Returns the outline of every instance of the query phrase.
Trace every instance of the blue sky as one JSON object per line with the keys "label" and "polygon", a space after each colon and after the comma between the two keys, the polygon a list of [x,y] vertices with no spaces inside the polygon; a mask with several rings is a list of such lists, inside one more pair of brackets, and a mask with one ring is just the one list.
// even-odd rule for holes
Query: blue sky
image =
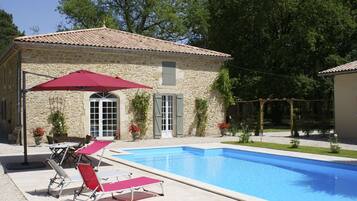
{"label": "blue sky", "polygon": [[58,4],[58,0],[0,0],[0,9],[4,10],[8,13],[12,14],[14,23],[17,25],[20,31],[25,31],[25,35],[29,35],[33,34],[31,27],[35,26],[39,27],[39,34],[45,33],[56,32],[57,28],[57,25],[61,23],[65,23],[64,17],[59,14],[56,10]]}

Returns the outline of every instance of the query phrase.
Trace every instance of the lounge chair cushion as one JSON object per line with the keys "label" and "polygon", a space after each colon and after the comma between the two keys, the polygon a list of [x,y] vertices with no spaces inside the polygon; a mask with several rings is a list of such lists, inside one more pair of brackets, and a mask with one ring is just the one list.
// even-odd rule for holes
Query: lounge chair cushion
{"label": "lounge chair cushion", "polygon": [[139,187],[157,183],[160,183],[161,181],[156,179],[145,177],[137,177],[139,178],[135,178],[127,180],[110,183],[106,183],[102,184],[104,193],[105,192],[109,192],[122,190]]}
{"label": "lounge chair cushion", "polygon": [[109,141],[103,141],[105,140],[101,141],[98,140],[76,151],[77,155],[78,154],[90,155],[95,153],[104,148],[113,142]]}

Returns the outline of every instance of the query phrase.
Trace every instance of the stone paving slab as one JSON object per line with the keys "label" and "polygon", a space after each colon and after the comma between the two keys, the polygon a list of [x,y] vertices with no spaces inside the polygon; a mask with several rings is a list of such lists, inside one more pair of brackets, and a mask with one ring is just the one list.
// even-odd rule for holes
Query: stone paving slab
{"label": "stone paving slab", "polygon": [[[5,174],[0,174],[0,185],[6,187],[4,190],[0,191],[0,200],[12,200],[18,200],[22,201],[27,199],[32,200],[59,200],[52,197],[48,197],[43,191],[47,184],[49,177],[53,175],[53,171],[43,170],[42,171],[20,172]],[[120,164],[113,164],[117,167],[131,171],[136,175],[140,176],[143,175],[164,179],[167,193],[166,197],[152,197],[144,200],[204,200],[211,201],[229,200],[228,198],[224,197],[168,179],[164,178]],[[157,140],[153,139],[143,140],[135,142],[125,141],[117,141],[109,146],[109,149],[111,149],[145,147],[164,146],[174,146],[188,144],[196,144],[197,147],[215,147],[221,145],[220,142],[225,141],[234,141],[238,139],[237,137],[226,136],[226,137],[212,136],[210,137],[190,137],[167,139],[161,139]],[[291,140],[289,132],[275,132],[265,134],[262,138],[255,136],[251,137],[255,141],[259,141],[288,144]],[[18,145],[11,145],[0,143],[0,157],[11,155],[12,156],[16,155],[21,158],[23,147]],[[301,145],[324,147],[329,147],[329,143],[322,140],[318,140],[300,139]],[[42,145],[37,147],[33,146],[28,147],[28,153],[33,154],[49,154],[50,152],[46,145]],[[357,145],[345,144],[340,143],[340,146],[345,149],[357,150]],[[71,188],[68,195],[63,197],[64,200],[73,199],[71,195],[73,192]],[[241,149],[249,149],[254,150],[257,148],[249,148],[241,147]],[[323,159],[324,157],[318,155],[319,159]],[[138,196],[144,197],[147,195],[139,195]],[[22,194],[23,193],[27,197],[25,198]],[[268,152],[272,150],[264,150]],[[273,153],[277,153],[280,151],[276,151]],[[105,200],[112,200],[110,199],[102,199]],[[74,169],[69,171],[75,171]],[[351,160],[346,160],[347,162]]]}
{"label": "stone paving slab", "polygon": [[26,199],[24,196],[11,179],[8,175],[4,173],[4,170],[0,162],[0,185],[2,188],[2,190],[0,192],[0,200],[5,201],[15,201],[13,200],[20,201],[26,201]]}
{"label": "stone paving slab", "polygon": [[[218,136],[194,137],[188,136],[188,137],[165,139],[150,139],[135,141],[136,142],[128,141],[115,141],[109,148],[116,147],[126,148],[137,147],[164,146],[171,146],[179,144],[197,144],[214,143],[218,143],[224,141],[235,141],[239,138],[235,136],[228,136],[222,137]],[[291,139],[290,132],[272,132],[270,133],[265,133],[263,137],[256,136],[252,136],[252,140],[257,141],[269,142],[276,143],[285,144],[289,144]],[[11,145],[3,143],[0,143],[0,156],[2,155],[17,154],[21,155],[23,152],[23,146],[17,145]],[[326,141],[326,139],[316,139],[312,137],[310,139],[306,138],[300,139],[300,145],[322,147],[329,147],[329,142]],[[39,146],[28,146],[28,153],[50,153],[48,146],[49,145],[43,144]],[[357,150],[357,145],[351,144],[339,143],[343,150],[344,149]]]}
{"label": "stone paving slab", "polygon": [[[202,200],[209,201],[230,201],[231,199],[212,193],[178,182],[142,171],[104,159],[105,162],[110,163],[115,166],[110,166],[102,167],[102,170],[117,168],[134,173],[134,177],[141,176],[147,176],[159,179],[164,181],[165,197],[157,196],[153,197],[149,194],[143,193],[137,193],[136,196],[137,200],[141,199],[149,201],[198,201]],[[57,199],[51,196],[47,195],[46,190],[48,183],[50,177],[54,175],[54,171],[50,170],[41,170],[39,171],[7,173],[10,177],[29,201],[38,201],[47,200],[51,201],[66,200],[71,200],[73,197],[73,191],[81,185],[81,183],[71,184],[60,199]],[[125,194],[120,196],[115,196],[120,200],[129,200],[129,194]],[[160,187],[157,185],[147,189],[157,192],[160,192]],[[65,169],[70,174],[74,174],[78,171],[72,168],[73,169]],[[112,199],[109,194],[108,197],[103,197],[101,201],[105,200],[107,201],[115,199]]]}

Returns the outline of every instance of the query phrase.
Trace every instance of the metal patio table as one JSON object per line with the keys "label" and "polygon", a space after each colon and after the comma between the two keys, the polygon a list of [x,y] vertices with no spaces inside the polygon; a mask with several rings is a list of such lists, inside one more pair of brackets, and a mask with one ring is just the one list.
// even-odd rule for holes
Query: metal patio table
{"label": "metal patio table", "polygon": [[50,159],[53,159],[58,161],[60,166],[62,163],[70,157],[77,158],[77,157],[73,155],[75,154],[73,150],[76,150],[78,147],[79,149],[80,143],[78,142],[65,142],[61,143],[58,143],[49,145],[49,149],[51,150],[52,154],[50,155]]}

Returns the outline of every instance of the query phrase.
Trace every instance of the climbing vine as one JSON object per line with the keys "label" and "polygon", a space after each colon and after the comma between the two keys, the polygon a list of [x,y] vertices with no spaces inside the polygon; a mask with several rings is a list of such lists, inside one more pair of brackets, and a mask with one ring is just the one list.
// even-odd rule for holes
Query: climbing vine
{"label": "climbing vine", "polygon": [[217,91],[222,95],[224,103],[224,107],[227,108],[231,105],[234,105],[235,103],[234,97],[232,91],[232,82],[230,78],[229,71],[227,68],[223,67],[222,67],[216,79],[213,84],[212,83],[211,89]]}
{"label": "climbing vine", "polygon": [[207,113],[208,109],[208,104],[207,100],[199,98],[196,98],[195,102],[196,118],[196,135],[199,136],[204,136],[207,122],[207,117],[208,117]]}
{"label": "climbing vine", "polygon": [[134,115],[134,119],[133,120],[140,129],[140,137],[142,137],[146,135],[147,129],[148,111],[150,98],[150,94],[144,92],[142,93],[136,93],[133,99],[132,98],[131,104],[133,111]]}

